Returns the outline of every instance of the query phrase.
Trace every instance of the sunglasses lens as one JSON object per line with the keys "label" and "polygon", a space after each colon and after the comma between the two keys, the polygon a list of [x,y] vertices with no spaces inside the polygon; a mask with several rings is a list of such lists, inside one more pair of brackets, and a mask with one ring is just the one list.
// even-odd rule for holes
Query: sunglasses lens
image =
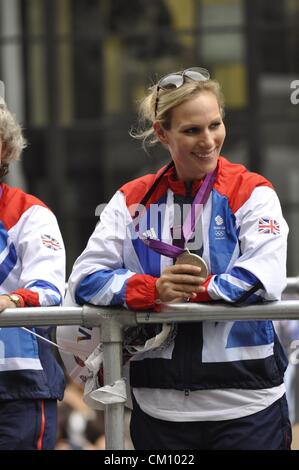
{"label": "sunglasses lens", "polygon": [[178,88],[183,85],[184,79],[182,75],[175,74],[171,74],[162,78],[159,83],[159,87],[165,90],[174,89],[174,88]]}
{"label": "sunglasses lens", "polygon": [[192,68],[194,69],[189,69],[184,72],[184,75],[196,81],[205,81],[209,79],[210,77],[208,70],[201,68]]}

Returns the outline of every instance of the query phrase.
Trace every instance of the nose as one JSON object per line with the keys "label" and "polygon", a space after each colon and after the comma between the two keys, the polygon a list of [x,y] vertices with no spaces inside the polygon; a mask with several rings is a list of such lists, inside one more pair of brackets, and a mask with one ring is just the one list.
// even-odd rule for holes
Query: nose
{"label": "nose", "polygon": [[209,129],[208,129],[201,133],[199,141],[201,148],[206,149],[212,149],[214,146],[214,140],[212,135]]}

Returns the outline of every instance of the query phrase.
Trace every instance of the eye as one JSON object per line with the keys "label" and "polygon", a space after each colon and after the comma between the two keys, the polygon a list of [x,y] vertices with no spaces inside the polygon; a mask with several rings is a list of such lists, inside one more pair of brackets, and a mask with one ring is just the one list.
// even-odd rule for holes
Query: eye
{"label": "eye", "polygon": [[217,122],[212,123],[210,127],[212,129],[216,129],[221,125],[221,121],[217,121]]}
{"label": "eye", "polygon": [[196,127],[190,127],[192,128],[188,128],[183,131],[186,134],[190,134],[188,135],[192,134],[191,135],[199,132],[199,129]]}

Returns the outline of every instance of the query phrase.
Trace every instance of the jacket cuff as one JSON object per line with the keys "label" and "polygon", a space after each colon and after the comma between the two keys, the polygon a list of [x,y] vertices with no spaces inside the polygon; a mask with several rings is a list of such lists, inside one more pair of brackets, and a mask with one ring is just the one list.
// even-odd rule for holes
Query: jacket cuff
{"label": "jacket cuff", "polygon": [[190,302],[207,302],[213,300],[208,293],[208,286],[213,276],[211,275],[210,274],[202,285],[205,289],[205,291],[203,292],[198,293],[196,297],[192,298],[190,298]]}
{"label": "jacket cuff", "polygon": [[128,279],[127,283],[126,292],[126,303],[129,309],[138,310],[154,309],[156,306],[156,284],[157,278],[149,275],[143,274],[136,274]]}
{"label": "jacket cuff", "polygon": [[9,293],[11,294],[17,294],[20,298],[20,307],[39,307],[40,305],[39,298],[39,294],[28,289],[18,289]]}

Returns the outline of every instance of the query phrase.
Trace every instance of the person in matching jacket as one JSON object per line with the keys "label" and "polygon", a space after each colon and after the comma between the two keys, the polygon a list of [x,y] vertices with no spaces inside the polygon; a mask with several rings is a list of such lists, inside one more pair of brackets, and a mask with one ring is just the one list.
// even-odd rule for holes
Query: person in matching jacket
{"label": "person in matching jacket", "polygon": [[[249,171],[241,164],[230,163],[221,153],[225,135],[223,96],[218,82],[211,79],[206,69],[196,67],[166,75],[150,88],[140,106],[140,127],[130,134],[148,144],[160,143],[170,155],[172,161],[154,174],[149,174],[124,184],[115,194],[102,212],[100,221],[90,238],[86,248],[75,263],[69,281],[69,293],[74,303],[124,307],[135,310],[151,310],[158,316],[162,303],[181,302],[208,302],[223,301],[232,305],[260,304],[262,318],[263,303],[279,300],[286,283],[286,254],[288,227],[283,217],[279,200],[271,183],[261,175]],[[291,432],[283,378],[287,361],[271,321],[256,321],[206,321],[173,325],[167,341],[155,348],[135,354],[130,362],[130,383],[133,394],[133,408],[131,420],[131,436],[135,449],[290,449]]]}
{"label": "person in matching jacket", "polygon": [[[64,297],[65,281],[65,252],[63,242],[55,216],[43,202],[33,196],[1,182],[8,172],[11,161],[18,159],[26,143],[20,126],[15,117],[8,108],[4,100],[4,84],[0,81],[0,159],[0,312],[7,308],[60,306]],[[56,429],[57,399],[62,399],[64,391],[64,375],[54,356],[49,344],[34,334],[35,333],[47,339],[51,333],[47,327],[24,329],[20,326],[11,328],[0,328],[0,450],[16,450],[53,449],[56,441]]]}

